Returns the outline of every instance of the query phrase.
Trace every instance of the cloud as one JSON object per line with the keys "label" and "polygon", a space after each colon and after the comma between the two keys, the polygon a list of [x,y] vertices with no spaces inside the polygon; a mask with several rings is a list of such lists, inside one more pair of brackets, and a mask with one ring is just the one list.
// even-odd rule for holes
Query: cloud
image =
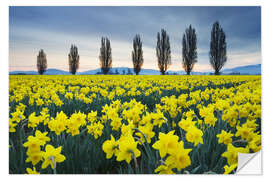
{"label": "cloud", "polygon": [[99,55],[100,41],[102,36],[106,36],[111,40],[113,60],[113,67],[121,66],[132,67],[131,55],[132,47],[132,38],[138,33],[141,35],[143,43],[144,59],[144,64],[143,68],[151,68],[158,69],[155,50],[157,33],[161,28],[165,28],[170,37],[172,56],[172,64],[169,70],[183,70],[181,62],[182,38],[186,28],[191,24],[196,29],[198,42],[198,62],[195,66],[194,70],[199,71],[206,71],[211,70],[208,57],[211,28],[214,21],[219,20],[227,35],[228,59],[227,68],[238,65],[255,64],[260,63],[261,40],[260,23],[260,7],[10,7],[10,69],[23,70],[35,70],[36,57],[39,50],[43,48],[47,54],[49,68],[55,68],[68,70],[67,61],[67,57],[71,44],[77,44],[80,56],[80,71],[95,69],[99,67]]}

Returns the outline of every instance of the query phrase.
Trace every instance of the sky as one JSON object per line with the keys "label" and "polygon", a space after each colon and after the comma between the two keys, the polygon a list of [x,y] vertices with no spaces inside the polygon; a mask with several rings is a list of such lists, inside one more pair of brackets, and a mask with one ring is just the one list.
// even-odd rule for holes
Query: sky
{"label": "sky", "polygon": [[68,55],[71,45],[74,44],[78,47],[80,58],[80,65],[79,72],[95,69],[99,68],[99,55],[101,37],[108,37],[111,42],[113,63],[113,67],[128,67],[133,68],[131,56],[132,48],[132,40],[136,34],[140,34],[143,44],[143,51],[144,61],[143,68],[148,69],[158,69],[156,53],[157,33],[164,29],[167,31],[170,39],[172,63],[169,70],[178,71],[183,70],[182,65],[182,38],[186,28],[191,24],[196,31],[197,37],[197,45],[198,61],[195,65],[193,71],[207,72],[212,70],[209,61],[209,52],[211,28],[214,22],[219,21],[219,22],[226,34],[227,48],[227,62],[223,68],[230,68],[261,63],[261,7],[197,7],[157,6],[153,7],[149,6],[117,7],[118,6],[104,7],[71,6],[67,7],[41,6],[32,6],[28,7],[18,6],[11,6],[9,10],[9,71],[21,70],[25,71],[36,70],[37,55],[39,50],[43,49],[47,55],[48,68],[54,68],[68,71]]}

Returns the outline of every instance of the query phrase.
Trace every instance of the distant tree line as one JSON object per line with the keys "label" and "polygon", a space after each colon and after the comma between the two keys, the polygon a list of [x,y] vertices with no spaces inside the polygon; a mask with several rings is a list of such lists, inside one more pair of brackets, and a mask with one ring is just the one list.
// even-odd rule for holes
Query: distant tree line
{"label": "distant tree line", "polygon": [[[226,36],[218,21],[213,24],[211,34],[209,57],[209,61],[211,66],[215,72],[214,75],[219,75],[222,68],[225,64],[227,60],[227,51]],[[188,76],[189,76],[197,62],[197,37],[196,30],[190,25],[185,31],[183,35],[182,42],[182,66]],[[165,30],[161,28],[161,32],[157,32],[157,39],[156,52],[158,67],[161,74],[164,75],[168,74],[167,70],[168,70],[171,64],[171,56],[170,41],[169,36]],[[100,66],[102,73],[99,74],[121,74],[117,71],[113,73],[109,71],[112,67],[112,50],[110,40],[106,37],[102,37],[99,58]],[[134,74],[138,75],[140,72],[144,62],[142,45],[142,41],[140,35],[136,34],[133,40],[133,49],[131,53]],[[77,46],[71,44],[70,52],[68,55],[69,68],[69,72],[74,75],[77,71],[79,67],[79,55]],[[43,49],[41,49],[37,57],[37,66],[38,72],[41,76],[47,69],[47,60],[46,55]],[[127,74],[133,74],[129,68]],[[126,74],[126,72],[122,72],[122,74]]]}
{"label": "distant tree line", "polygon": [[[110,71],[106,74],[113,75],[133,75],[131,68],[128,68],[126,73],[126,70],[121,70],[123,71],[119,72],[118,69],[115,69],[114,73],[113,71]],[[97,72],[96,74],[98,75],[99,74],[105,74],[102,72]]]}

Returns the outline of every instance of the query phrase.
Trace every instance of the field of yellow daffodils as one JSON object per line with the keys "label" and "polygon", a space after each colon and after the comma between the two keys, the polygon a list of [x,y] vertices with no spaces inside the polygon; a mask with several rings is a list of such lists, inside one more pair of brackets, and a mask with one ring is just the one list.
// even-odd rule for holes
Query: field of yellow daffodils
{"label": "field of yellow daffodils", "polygon": [[153,76],[101,75],[47,76],[43,75],[25,76],[10,75],[9,80],[9,173],[14,174],[103,174],[186,174],[222,174],[235,173],[237,168],[238,152],[245,153],[252,153],[261,150],[261,76]]}

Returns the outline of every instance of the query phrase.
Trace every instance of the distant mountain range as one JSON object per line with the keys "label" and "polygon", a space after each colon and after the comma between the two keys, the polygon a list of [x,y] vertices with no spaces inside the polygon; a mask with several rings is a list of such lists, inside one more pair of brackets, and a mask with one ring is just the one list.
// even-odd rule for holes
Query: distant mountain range
{"label": "distant mountain range", "polygon": [[[261,74],[261,63],[256,65],[240,66],[238,67],[227,69],[222,70],[222,74],[235,74],[252,75],[256,75]],[[49,69],[43,74],[48,75],[72,75],[69,72],[57,69]],[[132,68],[124,67],[115,67],[110,70],[111,73],[115,73],[117,70],[119,74],[127,74],[129,70],[134,74],[133,70]],[[158,70],[150,69],[143,69],[140,71],[140,75],[160,75],[160,73]],[[96,74],[101,73],[101,69],[99,67],[98,69],[81,72],[76,73],[76,74],[81,75],[92,75]],[[32,75],[36,75],[39,73],[36,71],[11,71],[13,72],[9,72],[9,74],[21,74]],[[208,75],[213,73],[211,72],[193,72],[190,74],[195,75]],[[169,74],[177,74],[179,75],[186,74],[185,71],[168,71]]]}
{"label": "distant mountain range", "polygon": [[224,69],[222,72],[222,73],[227,74],[233,73],[248,74],[256,75],[261,74],[261,64],[256,64],[258,65],[251,65],[245,66],[241,66],[229,69]]}

